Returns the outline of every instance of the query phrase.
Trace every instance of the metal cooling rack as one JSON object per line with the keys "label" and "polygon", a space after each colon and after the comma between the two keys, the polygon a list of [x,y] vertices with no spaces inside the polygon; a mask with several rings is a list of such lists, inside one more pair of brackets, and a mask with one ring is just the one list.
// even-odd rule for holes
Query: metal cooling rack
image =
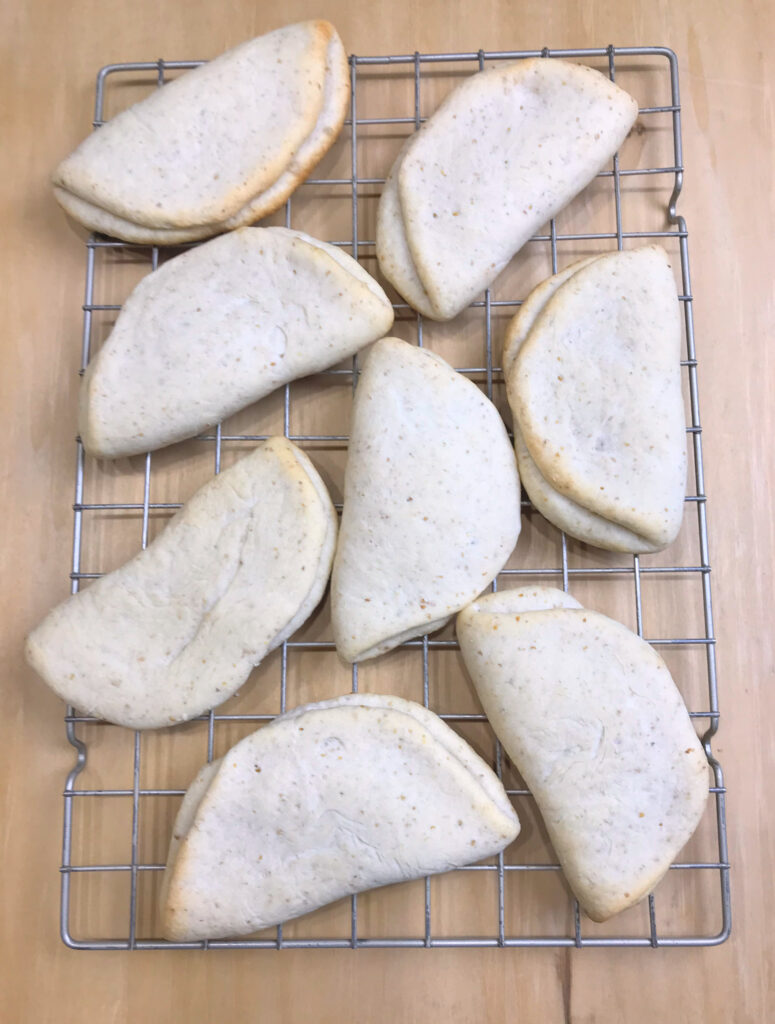
{"label": "metal cooling rack", "polygon": [[[473,937],[446,937],[431,930],[431,880],[425,879],[424,935],[402,938],[359,935],[358,898],[352,896],[349,936],[334,938],[284,937],[281,925],[272,939],[175,943],[137,937],[138,879],[143,872],[162,872],[164,864],[140,862],[138,851],[140,797],[182,797],[184,789],[140,788],[141,732],[135,732],[131,789],[79,789],[77,785],[89,753],[78,726],[98,721],[67,707],[65,734],[77,752],[77,762],[66,779],[61,874],[61,936],[66,945],[79,949],[105,949],[367,947],[699,946],[721,944],[730,934],[731,919],[723,773],[711,747],[719,722],[702,447],[686,221],[676,210],[683,183],[680,98],[676,55],[666,47],[610,47],[603,48],[350,57],[352,95],[349,118],[351,174],[341,178],[309,178],[305,185],[335,185],[350,189],[352,238],[332,242],[349,249],[356,260],[364,249],[373,252],[374,243],[359,236],[358,186],[383,184],[384,179],[358,176],[358,128],[367,125],[402,125],[420,127],[420,93],[425,73],[436,65],[465,64],[475,73],[487,62],[533,57],[607,60],[610,77],[636,58],[663,58],[670,76],[671,104],[640,108],[640,116],[671,114],[674,161],[671,166],[622,168],[616,155],[610,168],[598,175],[611,181],[615,203],[616,231],[561,234],[552,220],[549,234],[535,236],[532,242],[549,246],[553,272],[558,271],[558,241],[606,240],[621,250],[625,239],[676,238],[680,250],[682,293],[679,297],[685,321],[686,359],[690,401],[688,432],[693,453],[695,493],[686,497],[686,515],[696,514],[700,555],[699,564],[664,566],[643,565],[637,555],[624,567],[569,567],[566,537],[562,535],[560,565],[502,571],[499,580],[511,576],[542,577],[567,589],[574,577],[622,576],[631,578],[638,633],[643,636],[641,581],[646,574],[687,575],[701,582],[704,635],[647,639],[654,645],[704,647],[707,672],[707,707],[690,714],[708,723],[702,737],[714,777],[715,825],[714,856],[704,861],[673,863],[673,871],[717,873],[721,929],[713,934],[661,935],[654,895],[648,897],[648,929],[641,935],[602,936],[584,933],[590,928],[574,900],[571,928],[565,933],[537,936],[508,933],[505,924],[504,893],[513,872],[559,870],[559,864],[505,863],[502,853],[494,864],[474,865],[461,870],[497,873],[498,926],[492,935]],[[85,802],[97,796],[132,800],[131,855],[122,863],[78,864],[72,861],[73,816]],[[71,929],[71,881],[76,873],[91,877],[104,872],[128,872],[131,882],[125,934],[110,939],[73,936]],[[81,581],[102,575],[81,569],[81,546],[85,512],[122,510],[137,517],[142,548],[147,545],[150,511],[178,509],[180,502],[151,502],[152,455],[146,455],[142,503],[84,503],[85,456],[77,440],[71,591],[76,593]],[[358,70],[371,67],[414,69],[414,108],[406,116],[367,118],[357,116]],[[633,175],[667,176],[674,184],[665,211],[671,228],[660,231],[626,231],[623,225],[620,179]],[[89,360],[94,311],[119,310],[121,306],[94,304],[95,256],[103,248],[148,252],[149,270],[156,270],[160,250],[155,247],[138,247],[94,234],[87,242],[81,373]],[[161,61],[108,64],[97,74],[94,128],[102,123],[105,86],[110,75],[141,75],[162,86],[166,72],[194,68],[202,61]],[[471,304],[483,312],[485,348],[482,366],[456,368],[462,373],[483,377],[488,397],[502,374],[493,364],[491,314],[496,307],[519,307],[521,299],[492,299],[488,289],[483,300]],[[279,691],[280,712],[285,711],[288,662],[300,650],[334,650],[333,641],[288,640],[281,648]],[[458,647],[455,641],[425,638],[404,645],[416,651],[425,706],[429,704],[429,650]],[[267,721],[275,716],[211,712],[200,719],[206,728],[208,760],[213,758],[214,728],[221,721]],[[284,387],[284,433],[296,443],[324,441],[346,443],[347,435],[290,433],[291,388]],[[219,427],[198,440],[212,446],[215,473],[220,471],[222,441],[259,441],[267,435],[228,435]],[[450,722],[487,721],[482,714],[447,714],[440,716]],[[326,373],[352,375],[353,389],[357,383],[357,359],[351,369],[332,369]],[[516,805],[530,793],[524,789],[510,789]],[[423,319],[417,314],[417,343],[423,345]],[[358,691],[358,665],[352,666],[352,691]],[[496,769],[502,775],[501,746],[496,745]],[[393,307],[411,314],[408,304],[397,301]],[[291,224],[291,199],[286,204],[286,225]]]}

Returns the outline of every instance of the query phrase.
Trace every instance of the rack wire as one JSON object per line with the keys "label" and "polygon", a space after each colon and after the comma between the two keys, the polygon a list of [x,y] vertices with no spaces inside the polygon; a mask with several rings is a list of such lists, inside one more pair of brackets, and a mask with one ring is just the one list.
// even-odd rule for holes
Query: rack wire
{"label": "rack wire", "polygon": [[[620,249],[632,239],[671,239],[678,243],[686,351],[681,363],[688,385],[688,445],[693,458],[695,492],[686,496],[686,517],[695,516],[700,557],[685,564],[662,565],[637,554],[625,565],[570,564],[568,539],[562,533],[559,564],[503,569],[494,587],[516,576],[560,585],[567,591],[577,580],[630,579],[638,634],[643,636],[643,582],[651,577],[695,580],[700,587],[704,631],[696,635],[645,637],[657,647],[703,649],[706,705],[689,712],[704,725],[700,732],[713,775],[712,796],[714,827],[710,852],[701,859],[674,863],[671,870],[686,878],[697,873],[717,875],[713,908],[719,927],[696,927],[675,935],[659,928],[658,896],[648,896],[648,920],[641,934],[600,934],[580,915],[578,903],[568,896],[570,927],[546,934],[522,933],[507,926],[505,893],[512,879],[525,872],[559,872],[558,863],[506,862],[504,856],[460,871],[493,873],[497,881],[497,925],[485,935],[444,935],[432,926],[432,881],[424,879],[423,931],[416,935],[363,935],[359,930],[359,898],[351,897],[348,934],[334,937],[288,936],[280,925],[271,938],[172,943],[138,934],[138,883],[146,873],[161,872],[164,864],[144,861],[140,855],[140,799],[183,798],[183,788],[141,786],[141,732],[134,732],[130,785],[118,788],[80,788],[89,750],[82,730],[104,725],[68,706],[65,718],[67,738],[78,754],[65,783],[61,879],[61,936],[66,945],[76,949],[287,948],[605,946],[662,947],[720,945],[730,934],[731,918],[723,772],[712,746],[719,718],[704,476],[687,225],[676,209],[684,180],[677,55],[667,47],[607,47],[586,49],[350,56],[352,95],[347,131],[336,145],[350,148],[350,175],[311,178],[295,193],[312,186],[337,186],[351,194],[351,238],[330,240],[360,259],[373,257],[374,241],[360,238],[359,202],[363,189],[381,185],[385,178],[359,176],[359,129],[377,125],[417,130],[422,122],[421,89],[431,71],[454,64],[473,74],[490,62],[535,57],[605,61],[612,81],[621,67],[637,69],[642,58],[665,60],[660,75],[669,74],[670,103],[640,107],[640,119],[669,114],[672,133],[672,165],[621,167],[618,153],[599,177],[612,182],[616,229],[607,231],[561,232],[553,219],[548,232],[534,236],[530,244],[549,248],[552,272],[558,271],[558,246],[564,242],[592,241]],[[77,438],[71,592],[102,573],[81,566],[86,517],[91,513],[121,512],[137,520],[139,545],[147,547],[151,514],[175,510],[182,503],[151,501],[152,454],[145,455],[142,502],[85,502],[86,460],[81,441]],[[74,860],[74,819],[95,797],[132,801],[129,858],[115,862],[80,863]],[[74,935],[72,917],[78,906],[72,895],[72,879],[88,880],[115,873],[127,873],[130,881],[125,934],[111,937]],[[365,117],[358,113],[358,96],[364,70],[373,68],[413,75],[414,105],[405,116]],[[86,367],[93,347],[93,314],[120,310],[120,305],[94,303],[98,255],[105,249],[145,253],[151,273],[158,265],[159,249],[128,244],[93,234],[86,243],[86,275],[80,372]],[[670,184],[663,212],[667,228],[656,230],[624,230],[622,180],[648,175]],[[497,311],[517,309],[522,298],[495,298],[490,289],[472,305],[483,317],[484,357],[479,365],[456,368],[481,383],[490,399],[502,376],[493,354],[493,317]],[[106,86],[111,76],[130,76],[163,86],[167,73],[191,69],[202,61],[161,61],[108,64],[97,74],[94,128],[102,125]],[[430,652],[457,649],[456,640],[425,636],[403,645],[417,658],[422,700],[452,725],[487,721],[483,714],[445,711],[431,702]],[[304,651],[334,651],[333,641],[294,638],[281,645],[278,712],[286,710],[289,662]],[[282,412],[284,434],[301,446],[324,442],[346,447],[347,434],[291,432],[291,385],[285,385]],[[274,714],[233,714],[219,709],[201,717],[208,760],[213,758],[215,730],[222,722],[266,722]],[[228,433],[219,426],[196,440],[212,448],[214,473],[219,473],[223,443],[261,441],[267,434]],[[417,345],[425,344],[423,319],[400,300],[393,303],[397,315],[415,319]],[[357,386],[357,356],[349,368],[334,368],[321,375],[350,377]],[[531,796],[524,785],[507,789],[517,808]],[[503,778],[505,756],[494,742],[494,767]],[[358,664],[352,667],[351,690],[359,691]],[[292,200],[285,204],[285,225],[292,222]],[[530,504],[523,495],[523,512],[530,514]]]}

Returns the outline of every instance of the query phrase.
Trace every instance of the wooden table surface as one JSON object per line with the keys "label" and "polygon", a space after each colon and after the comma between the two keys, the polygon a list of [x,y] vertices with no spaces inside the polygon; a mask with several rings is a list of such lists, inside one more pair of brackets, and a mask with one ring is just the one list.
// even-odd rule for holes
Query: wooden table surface
{"label": "wooden table surface", "polygon": [[[772,566],[775,555],[771,502],[774,369],[770,333],[773,317],[773,143],[775,7],[765,2],[616,4],[524,1],[351,3],[286,0],[281,9],[244,1],[32,1],[2,6],[3,59],[0,63],[2,146],[2,364],[4,547],[2,595],[3,705],[0,727],[2,853],[0,947],[3,1021],[15,1022],[244,1021],[575,1021],[764,1021],[772,1013],[775,832],[767,793],[773,770]],[[67,590],[72,522],[76,376],[83,274],[83,241],[55,205],[47,180],[52,169],[89,129],[95,69],[109,61],[212,56],[281,22],[322,15],[335,22],[349,51],[361,54],[665,43],[680,57],[686,182],[680,205],[690,227],[718,646],[722,725],[716,742],[727,780],[733,903],[733,938],[720,948],[669,950],[405,950],[188,953],[87,953],[65,949],[58,936],[59,874],[63,778],[74,760],[62,726],[63,706],[26,667],[21,656],[22,637]]]}

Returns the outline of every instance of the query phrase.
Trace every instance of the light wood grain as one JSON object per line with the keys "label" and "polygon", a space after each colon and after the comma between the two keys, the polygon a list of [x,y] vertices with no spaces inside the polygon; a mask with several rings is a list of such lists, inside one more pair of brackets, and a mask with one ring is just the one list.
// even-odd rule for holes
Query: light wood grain
{"label": "light wood grain", "polygon": [[[775,541],[771,508],[773,415],[769,395],[775,380],[768,334],[773,318],[773,71],[766,59],[775,31],[772,9],[749,1],[730,11],[698,2],[621,6],[613,4],[402,3],[355,8],[334,0],[324,9],[292,0],[278,12],[249,3],[37,2],[3,7],[2,207],[5,308],[2,333],[3,491],[5,514],[2,609],[5,680],[1,739],[3,894],[1,975],[5,975],[4,1019],[11,1021],[135,1020],[496,1021],[514,1016],[529,1021],[765,1020],[772,992],[773,832],[764,790],[773,768],[771,598]],[[76,396],[84,247],[51,198],[47,175],[89,129],[95,70],[107,61],[213,56],[230,45],[286,21],[323,13],[337,24],[350,52],[373,53],[551,46],[664,43],[678,51],[681,65],[687,181],[680,204],[690,227],[723,718],[717,744],[728,782],[734,918],[733,938],[720,949],[639,951],[372,951],[194,954],[88,954],[66,950],[57,936],[62,781],[73,759],[63,736],[61,704],[22,663],[21,637],[68,588]],[[210,473],[212,457],[185,445],[155,457],[156,500],[176,500]],[[203,754],[201,738],[183,731],[144,762],[148,783],[184,784]],[[137,545],[137,519],[126,518],[89,529],[84,556],[102,569],[117,563]],[[90,770],[97,786],[113,784],[128,764],[128,733],[92,728]],[[323,669],[301,661],[289,683],[289,703],[347,689],[348,674],[332,655]],[[76,841],[85,859],[91,845],[125,858],[125,809],[82,819]],[[137,459],[93,473],[94,500],[136,500],[142,483]],[[414,666],[401,651],[365,673],[364,687],[417,695]],[[303,385],[297,395],[300,432],[321,416],[347,418],[345,396]],[[84,901],[82,926],[109,925],[125,905],[125,894],[105,893]],[[149,812],[143,857],[162,859],[167,823],[162,810]],[[276,429],[280,405],[270,400],[238,422],[242,427]],[[118,260],[102,277],[103,302],[137,270]],[[466,685],[447,664],[431,674],[451,690],[438,699],[463,699]],[[341,481],[341,453],[322,451],[314,456],[334,487]],[[519,557],[546,558],[553,540],[534,529]],[[553,895],[530,890],[515,899],[513,913],[531,913]],[[387,927],[387,908],[378,894],[363,917],[367,929]],[[451,924],[457,894],[452,888],[434,902],[440,925]],[[651,602],[655,634],[680,599]],[[153,892],[140,896],[143,927],[153,929]],[[319,924],[326,933],[344,924],[336,907]],[[416,920],[415,892],[406,891],[406,921]],[[528,811],[532,842],[540,846],[540,825]],[[324,611],[308,627],[323,636]],[[474,344],[464,324],[456,345]],[[583,215],[605,215],[590,199]],[[346,211],[341,211],[343,236],[350,237]]]}

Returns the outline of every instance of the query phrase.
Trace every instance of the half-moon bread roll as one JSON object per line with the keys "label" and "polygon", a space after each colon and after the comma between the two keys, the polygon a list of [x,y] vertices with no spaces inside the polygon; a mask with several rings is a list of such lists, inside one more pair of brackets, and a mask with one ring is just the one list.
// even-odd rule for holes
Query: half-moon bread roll
{"label": "half-moon bread roll", "polygon": [[583,910],[595,921],[602,921],[639,901],[653,889],[698,825],[708,798],[709,774],[707,759],[679,692],[662,658],[651,646],[616,621],[585,608],[563,591],[540,587],[501,591],[477,600],[458,614],[457,632],[465,662],[492,727],[533,794],[566,877]]}
{"label": "half-moon bread roll", "polygon": [[110,335],[88,366],[81,386],[79,428],[86,451],[96,457],[113,458],[141,453],[193,436],[294,379],[326,369],[383,335],[393,323],[393,308],[378,284],[349,254],[300,232],[275,227],[242,229],[210,241],[171,260],[141,280],[125,304]]}
{"label": "half-moon bread roll", "polygon": [[635,250],[609,253],[575,263],[533,289],[509,327],[504,344],[503,367],[514,424],[515,446],[523,485],[535,507],[560,529],[590,544],[616,551],[653,552],[668,546],[679,533],[683,514],[686,471],[686,440],[680,364],[680,315],[675,283],[666,253],[656,245]]}
{"label": "half-moon bread roll", "polygon": [[294,709],[239,742],[218,762],[206,765],[188,789],[174,826],[163,887],[163,931],[168,940],[182,941],[243,935],[294,918],[340,898],[364,890],[452,869],[495,855],[517,836],[520,824],[501,783],[484,761],[436,715],[415,703],[391,696],[352,694]]}
{"label": "half-moon bread roll", "polygon": [[554,59],[526,59],[493,67],[473,75],[455,89],[417,133],[408,139],[389,174],[380,201],[377,218],[377,253],[381,271],[415,309],[434,320],[450,320],[491,284],[515,253],[597,175],[624,140],[638,115],[637,101],[598,72],[585,66]]}
{"label": "half-moon bread roll", "polygon": [[57,694],[83,712],[132,728],[157,728],[185,721],[225,701],[244,683],[254,666],[302,625],[320,601],[329,576],[337,529],[336,513],[322,479],[306,455],[285,438],[272,438],[198,490],[150,545],[125,564],[58,605],[28,637],[26,652],[28,661]]}
{"label": "half-moon bread roll", "polygon": [[350,78],[346,54],[338,34],[329,22],[318,20],[293,24],[255,38],[186,73],[106,122],[58,166],[53,178],[55,197],[69,214],[89,228],[135,243],[180,244],[251,224],[278,208],[332,145],[342,125],[350,96]]}
{"label": "half-moon bread roll", "polygon": [[434,631],[487,587],[509,558],[520,531],[520,491],[516,463],[504,425],[496,409],[476,385],[431,352],[390,337],[377,342],[367,356],[355,394],[345,481],[342,519],[332,578],[332,621],[337,650],[347,662],[372,658],[411,638]]}

